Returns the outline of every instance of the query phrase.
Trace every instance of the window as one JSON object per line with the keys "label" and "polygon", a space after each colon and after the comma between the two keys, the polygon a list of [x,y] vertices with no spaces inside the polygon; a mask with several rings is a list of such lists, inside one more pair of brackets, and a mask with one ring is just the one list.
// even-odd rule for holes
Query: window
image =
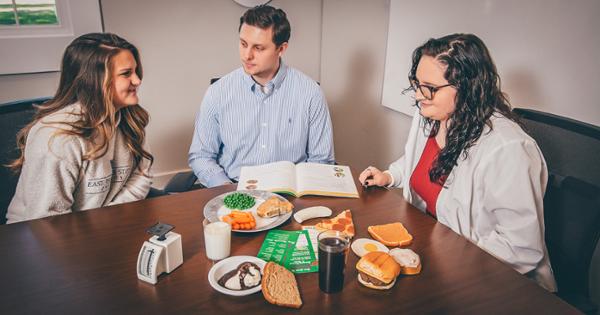
{"label": "window", "polygon": [[11,26],[19,27],[20,26],[43,25],[55,25],[59,24],[57,13],[56,4],[54,0],[0,0],[0,26],[4,27]]}
{"label": "window", "polygon": [[0,55],[2,59],[0,66],[0,75],[13,74],[59,71],[62,54],[69,43],[75,38],[83,34],[94,32],[102,32],[102,27],[99,0],[0,0]]}

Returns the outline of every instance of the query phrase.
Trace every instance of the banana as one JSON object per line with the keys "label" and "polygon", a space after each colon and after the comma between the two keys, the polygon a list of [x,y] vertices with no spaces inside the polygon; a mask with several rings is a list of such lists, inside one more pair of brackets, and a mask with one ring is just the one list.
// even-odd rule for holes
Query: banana
{"label": "banana", "polygon": [[326,207],[322,206],[314,206],[297,211],[294,215],[294,219],[299,223],[301,223],[309,219],[321,217],[327,217],[332,215],[332,210]]}

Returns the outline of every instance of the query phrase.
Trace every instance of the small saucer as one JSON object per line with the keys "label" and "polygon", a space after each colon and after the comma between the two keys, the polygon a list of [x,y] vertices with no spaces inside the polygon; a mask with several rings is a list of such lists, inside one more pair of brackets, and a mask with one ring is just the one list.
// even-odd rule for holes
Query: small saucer
{"label": "small saucer", "polygon": [[253,256],[232,256],[218,262],[209,270],[208,279],[211,286],[216,290],[227,295],[238,296],[243,296],[255,293],[261,290],[261,285],[245,290],[230,290],[218,284],[219,279],[228,272],[237,268],[242,262],[250,262],[256,264],[260,269],[262,278],[264,266],[266,265],[266,261]]}

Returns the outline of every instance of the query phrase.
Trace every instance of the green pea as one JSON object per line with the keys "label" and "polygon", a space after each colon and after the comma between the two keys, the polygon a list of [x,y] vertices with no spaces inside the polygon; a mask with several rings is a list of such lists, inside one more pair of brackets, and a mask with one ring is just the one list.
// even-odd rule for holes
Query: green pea
{"label": "green pea", "polygon": [[250,208],[255,205],[255,198],[247,194],[243,193],[238,193],[236,192],[225,197],[224,202],[225,206],[231,209],[237,209],[242,210]]}

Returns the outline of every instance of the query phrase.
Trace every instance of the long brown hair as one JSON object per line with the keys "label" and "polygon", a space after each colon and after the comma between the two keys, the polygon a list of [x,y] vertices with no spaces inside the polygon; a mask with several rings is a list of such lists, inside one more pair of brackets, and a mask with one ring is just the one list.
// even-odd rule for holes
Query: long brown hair
{"label": "long brown hair", "polygon": [[123,133],[127,147],[132,153],[136,167],[141,168],[141,159],[146,159],[153,163],[153,156],[143,148],[145,137],[145,128],[149,121],[149,114],[140,105],[126,106],[119,110],[121,117],[120,123],[116,127],[117,111],[112,100],[113,91],[112,82],[112,58],[121,51],[126,50],[131,52],[137,64],[135,71],[139,78],[142,79],[142,69],[139,53],[136,47],[117,35],[108,33],[90,33],[76,38],[65,50],[62,61],[59,87],[54,97],[50,100],[37,108],[33,121],[23,128],[17,135],[17,145],[21,152],[20,157],[8,166],[19,172],[25,160],[24,152],[28,134],[31,128],[45,117],[75,103],[79,103],[81,107],[78,120],[74,122],[62,122],[67,127],[59,129],[56,134],[66,134],[78,136],[90,143],[91,147],[83,156],[83,160],[93,160],[101,157],[107,152],[110,139],[115,135],[117,127]]}
{"label": "long brown hair", "polygon": [[[490,129],[493,128],[490,118],[494,113],[499,113],[509,119],[518,122],[516,116],[512,114],[509,100],[501,90],[501,81],[495,65],[487,48],[481,39],[472,34],[452,34],[436,39],[431,39],[414,51],[412,65],[409,75],[409,79],[416,79],[416,70],[422,56],[429,56],[435,58],[447,67],[444,74],[445,79],[457,89],[456,108],[449,121],[446,139],[446,146],[442,149],[429,172],[430,181],[443,184],[443,178],[449,175],[461,155],[466,158],[470,149],[481,136],[486,124]],[[440,122],[425,118],[425,122],[432,128],[431,134],[435,135],[439,130]]]}

